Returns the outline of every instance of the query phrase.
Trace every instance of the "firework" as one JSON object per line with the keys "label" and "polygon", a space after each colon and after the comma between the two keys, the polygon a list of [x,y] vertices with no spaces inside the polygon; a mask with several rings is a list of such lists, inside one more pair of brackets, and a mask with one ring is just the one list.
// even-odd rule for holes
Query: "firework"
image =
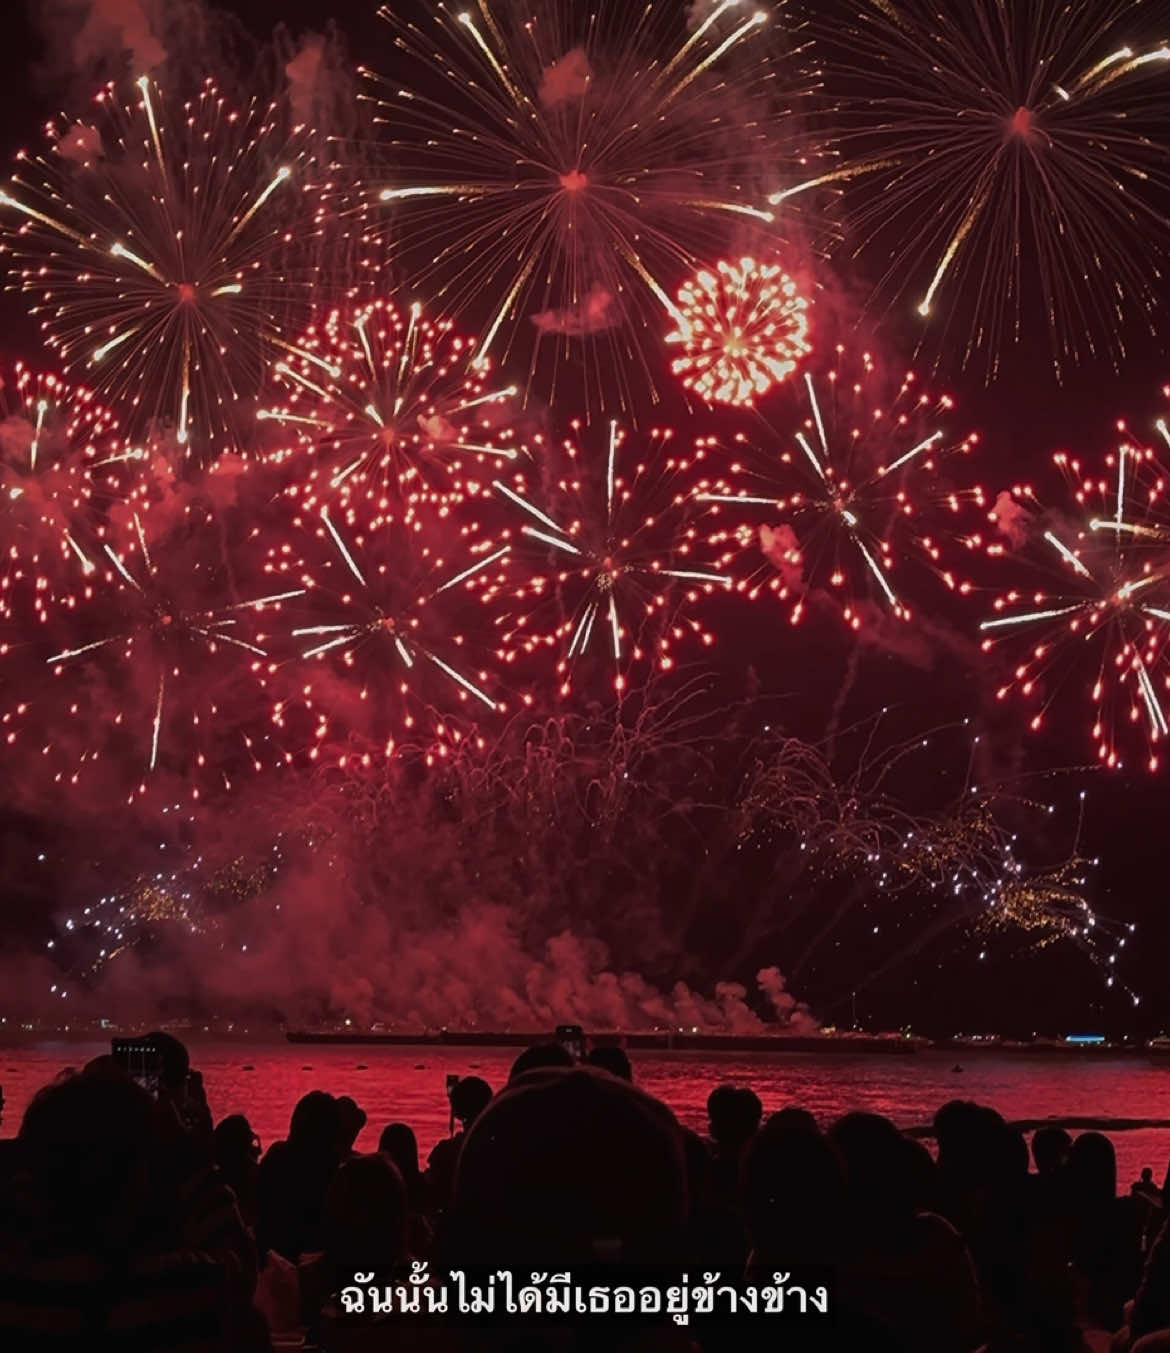
{"label": "firework", "polygon": [[297,352],[275,366],[276,381],[289,392],[287,404],[260,412],[259,417],[291,430],[313,455],[314,470],[296,486],[310,509],[339,496],[370,495],[373,501],[451,506],[491,482],[485,469],[516,458],[507,414],[514,387],[494,388],[488,361],[472,363],[473,345],[456,333],[450,321],[429,321],[416,302],[405,317],[389,301],[380,301],[348,311],[335,310],[300,338]]}
{"label": "firework", "polygon": [[[193,890],[186,871],[160,871],[135,878],[124,890],[102,896],[62,920],[65,943],[82,954],[72,975],[83,978],[96,975],[126,950],[142,948],[154,936],[169,927],[179,928],[189,935],[205,934],[208,926],[201,899]],[[68,991],[59,981],[50,987],[51,994],[67,998]],[[202,862],[197,859],[192,867],[197,873]],[[49,941],[49,949],[57,949],[57,941]]]}
{"label": "firework", "polygon": [[[688,456],[673,454],[671,429],[652,429],[632,436],[613,420],[603,433],[574,420],[571,435],[545,455],[541,485],[513,487],[497,480],[496,491],[522,515],[520,538],[532,563],[532,577],[515,593],[518,600],[531,602],[531,612],[522,614],[506,637],[508,659],[543,646],[557,650],[562,695],[568,692],[573,664],[591,650],[607,652],[615,668],[617,690],[626,687],[628,667],[648,658],[661,670],[673,666],[673,647],[685,637],[710,645],[715,637],[691,611],[702,596],[729,582],[724,576],[692,561],[696,540],[689,486],[694,468],[705,456],[705,443],[699,439]],[[554,618],[542,626],[539,617],[550,611]],[[603,447],[591,444],[605,435]]]}
{"label": "firework", "polygon": [[305,167],[298,136],[284,140],[275,107],[252,105],[241,115],[230,109],[209,81],[197,99],[175,109],[164,92],[143,76],[134,102],[123,106],[111,85],[97,99],[92,122],[49,127],[51,145],[43,156],[22,156],[18,171],[0,195],[6,247],[16,260],[16,284],[36,300],[32,309],[66,366],[123,409],[128,435],[137,436],[159,423],[172,428],[184,453],[211,460],[222,448],[235,449],[250,416],[239,404],[257,393],[268,353],[285,346],[278,321],[298,291],[271,266],[297,195],[297,172]]}
{"label": "firework", "polygon": [[[1020,858],[1016,837],[1000,829],[997,847],[983,859],[973,859],[953,878],[951,891],[958,906],[975,912],[970,931],[985,944],[999,933],[1027,936],[1034,950],[1060,943],[1072,943],[1106,974],[1106,985],[1111,988],[1118,982],[1116,964],[1136,926],[1118,923],[1095,912],[1090,899],[1092,876],[1101,861],[1084,857],[1079,848],[1084,825],[1086,794],[1081,791],[1075,839],[1069,855],[1054,864],[1030,865]],[[1140,998],[1122,982],[1121,986],[1136,1007]],[[980,960],[987,958],[986,946],[979,953]]]}
{"label": "firework", "polygon": [[[1056,804],[1037,799],[1024,780],[978,782],[981,736],[970,736],[968,720],[895,741],[888,738],[888,708],[816,745],[782,733],[762,739],[739,804],[741,849],[762,851],[769,862],[790,854],[794,867],[780,875],[749,912],[743,931],[750,946],[771,933],[789,956],[784,970],[794,978],[809,972],[814,955],[833,947],[832,981],[839,984],[846,951],[862,953],[861,967],[845,986],[846,993],[864,988],[946,936],[951,953],[955,931],[965,932],[982,945],[977,956],[984,960],[992,936],[1023,939],[1030,949],[1069,942],[1084,952],[1112,988],[1118,980],[1117,964],[1132,929],[1096,915],[1090,901],[1093,861],[1081,855],[1084,793],[1071,852],[1056,863],[1029,862],[1017,829],[1028,823],[1030,845],[1049,835]],[[957,734],[966,746],[966,768],[939,759],[942,740]],[[880,961],[874,961],[877,936],[883,936]],[[804,874],[813,876],[815,888],[800,884]],[[924,760],[932,766],[928,780],[922,777]],[[1135,1006],[1140,1000],[1121,983]]]}
{"label": "firework", "polygon": [[658,0],[634,8],[619,0],[584,8],[571,2],[503,4],[486,1],[464,11],[437,4],[421,28],[383,7],[380,14],[393,28],[402,67],[377,83],[376,110],[390,167],[367,207],[373,229],[385,229],[407,279],[459,316],[473,315],[482,326],[479,351],[529,362],[529,389],[538,372],[555,393],[560,368],[585,366],[587,392],[602,391],[601,405],[627,404],[633,391],[653,390],[653,362],[666,316],[682,328],[685,320],[671,297],[680,282],[746,232],[770,230],[775,215],[762,199],[798,155],[790,106],[810,84],[798,52],[776,60],[775,24],[734,0],[717,0],[684,31],[678,6]]}
{"label": "firework", "polygon": [[906,376],[886,404],[881,398],[884,383],[868,353],[854,354],[838,347],[836,368],[818,376],[806,371],[803,382],[805,405],[798,425],[790,435],[763,424],[764,436],[739,434],[735,460],[719,478],[702,482],[696,499],[711,506],[709,543],[719,553],[719,567],[734,572],[736,589],[753,598],[768,590],[790,605],[793,624],[802,619],[810,594],[836,598],[845,621],[857,630],[870,603],[903,620],[911,613],[893,576],[903,555],[918,553],[933,565],[940,554],[934,538],[923,534],[912,488],[927,479],[935,495],[957,508],[958,498],[936,486],[934,473],[942,457],[971,450],[978,439],[973,435],[957,441],[944,428],[953,400],[921,391],[912,372]]}
{"label": "firework", "polygon": [[226,914],[264,893],[279,874],[286,860],[280,839],[266,854],[253,858],[216,859],[194,849],[165,840],[157,843],[156,860],[167,861],[166,867],[141,871],[118,889],[64,912],[57,919],[57,934],[45,947],[65,972],[50,986],[50,995],[68,1000],[70,987],[63,977],[84,983],[97,977],[124,952],[146,950],[156,945],[221,935]]}
{"label": "firework", "polygon": [[824,34],[830,99],[837,102],[838,131],[831,148],[842,163],[819,181],[844,184],[846,236],[853,252],[877,261],[879,294],[900,305],[909,287],[919,316],[934,323],[938,343],[962,349],[965,361],[982,351],[989,377],[997,372],[1006,342],[1018,343],[1027,317],[1043,311],[1057,374],[1088,354],[1124,357],[1123,329],[1141,315],[1152,332],[1162,305],[1159,282],[1170,260],[1165,231],[1170,165],[1162,123],[1170,66],[1170,49],[1159,32],[1147,41],[1157,8],[1138,0],[980,0],[945,8],[926,0],[860,0],[845,31]]}
{"label": "firework", "polygon": [[296,693],[276,697],[272,718],[284,736],[304,726],[310,761],[317,760],[321,747],[355,734],[392,756],[405,734],[447,740],[449,721],[466,707],[496,711],[503,707],[488,688],[495,683],[485,667],[473,665],[476,635],[503,584],[508,545],[484,543],[475,524],[465,524],[451,536],[456,557],[435,549],[418,521],[413,529],[353,503],[333,514],[328,507],[294,518],[291,540],[269,552],[267,572],[303,594],[289,614],[288,640],[297,659],[282,669],[281,680]]}
{"label": "firework", "polygon": [[994,556],[1011,552],[1035,559],[1054,579],[1046,586],[1010,589],[995,598],[993,616],[981,622],[985,650],[1004,642],[1027,646],[1012,674],[996,693],[1002,699],[1014,691],[1041,704],[1030,723],[1035,731],[1068,682],[1080,681],[1086,651],[1093,659],[1088,687],[1092,742],[1103,765],[1121,767],[1123,741],[1144,735],[1146,763],[1151,771],[1158,767],[1157,746],[1170,730],[1163,702],[1167,681],[1166,648],[1170,618],[1170,570],[1167,565],[1170,520],[1165,509],[1166,472],[1149,449],[1126,440],[1106,461],[1106,472],[1094,477],[1063,452],[1053,457],[1068,486],[1071,503],[1065,512],[1046,512],[1031,486],[1017,486],[1000,497],[991,515],[999,536],[987,545]]}
{"label": "firework", "polygon": [[[88,390],[73,388],[52,374],[36,374],[18,362],[9,381],[0,381],[0,518],[8,533],[9,556],[13,566],[8,578],[35,577],[34,600],[39,611],[66,575],[73,580],[79,571],[92,575],[95,566],[91,557],[111,504],[134,496],[140,479],[142,455],[123,446],[115,419]],[[0,589],[0,608],[6,612],[11,586]]]}
{"label": "firework", "polygon": [[807,302],[797,291],[796,285],[777,264],[759,264],[745,257],[737,263],[719,262],[714,273],[704,270],[678,291],[678,307],[685,323],[666,337],[667,344],[682,344],[685,355],[673,361],[672,369],[684,385],[709,403],[750,405],[793,372],[800,358],[809,353]]}
{"label": "firework", "polygon": [[[192,515],[162,540],[151,541],[142,516],[135,512],[124,530],[112,531],[93,558],[94,570],[70,595],[58,598],[43,616],[43,638],[13,647],[11,661],[21,660],[14,686],[23,678],[33,688],[28,698],[0,717],[9,745],[37,751],[56,767],[55,781],[75,785],[99,760],[119,780],[127,768],[136,780],[128,801],[146,795],[158,777],[178,775],[187,781],[191,799],[199,799],[208,783],[229,789],[237,765],[261,770],[268,750],[248,730],[251,714],[260,715],[259,685],[267,655],[257,625],[260,612],[290,598],[290,593],[239,600],[228,563],[223,558],[220,525],[210,516]],[[35,678],[35,653],[48,680]]]}
{"label": "firework", "polygon": [[[979,936],[1005,930],[1031,935],[1037,948],[1068,939],[1111,968],[1134,929],[1133,925],[1119,925],[1097,916],[1086,894],[1093,862],[1075,857],[1052,866],[1029,870],[1008,848],[998,877],[987,883],[983,895],[983,909],[974,927]],[[1114,948],[1105,956],[1099,951],[1112,940]],[[1106,982],[1112,987],[1115,979],[1111,972]]]}

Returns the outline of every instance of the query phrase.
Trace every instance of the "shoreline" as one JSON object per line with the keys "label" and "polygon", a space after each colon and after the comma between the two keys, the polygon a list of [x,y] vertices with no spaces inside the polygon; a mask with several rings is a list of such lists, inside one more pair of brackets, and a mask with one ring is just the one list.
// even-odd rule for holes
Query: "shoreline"
{"label": "shoreline", "polygon": [[[1140,1056],[1154,1059],[1170,1055],[1170,1048],[1145,1044],[1043,1040],[1026,1043],[1010,1040],[931,1039],[909,1035],[746,1035],[652,1031],[601,1031],[584,1035],[592,1046],[617,1045],[633,1050],[724,1052],[809,1053],[829,1055],[910,1056],[923,1052],[943,1052],[970,1055]],[[551,1034],[536,1032],[443,1030],[435,1033],[288,1031],[284,1037],[290,1045],[305,1045],[435,1047],[525,1047],[551,1040]]]}
{"label": "shoreline", "polygon": [[[1147,1041],[1084,1041],[1077,1038],[1024,1041],[993,1036],[931,1039],[920,1035],[832,1033],[813,1035],[703,1033],[696,1031],[639,1030],[633,1031],[597,1030],[581,1034],[588,1046],[614,1045],[641,1052],[798,1055],[802,1054],[849,1057],[903,1057],[934,1053],[954,1056],[957,1062],[993,1057],[1040,1057],[1106,1059],[1143,1059],[1157,1064],[1170,1059],[1170,1040],[1160,1038]],[[31,1027],[0,1029],[0,1049],[42,1044],[103,1042],[112,1038],[138,1036],[157,1026],[189,1042],[233,1043],[262,1042],[281,1046],[388,1047],[430,1049],[522,1048],[555,1040],[552,1031],[482,1030],[396,1031],[319,1030],[209,1026],[164,1021],[157,1025],[55,1028]]]}

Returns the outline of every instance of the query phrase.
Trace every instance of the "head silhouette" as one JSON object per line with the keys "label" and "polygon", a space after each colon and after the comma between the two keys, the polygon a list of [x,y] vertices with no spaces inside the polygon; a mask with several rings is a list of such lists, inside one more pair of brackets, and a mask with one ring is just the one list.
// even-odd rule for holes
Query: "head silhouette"
{"label": "head silhouette", "polygon": [[468,1132],[458,1163],[451,1216],[451,1254],[470,1265],[499,1262],[548,1268],[591,1262],[665,1263],[673,1253],[688,1207],[682,1139],[678,1124],[667,1107],[618,1078],[588,1068],[554,1069],[530,1073],[498,1094]]}
{"label": "head silhouette", "polygon": [[405,1184],[396,1166],[384,1154],[354,1156],[341,1164],[330,1182],[325,1199],[325,1252],[331,1264],[344,1270],[387,1269],[404,1260],[407,1250],[407,1197]]}
{"label": "head silhouette", "polygon": [[840,1224],[843,1193],[842,1171],[838,1156],[811,1116],[802,1110],[788,1109],[772,1115],[747,1146],[742,1163],[742,1193],[749,1236],[757,1261],[802,1259],[806,1262],[824,1261],[832,1251]]}
{"label": "head silhouette", "polygon": [[419,1175],[418,1151],[417,1141],[414,1131],[406,1123],[397,1122],[387,1125],[382,1131],[379,1142],[379,1152],[387,1156],[392,1160],[408,1183]]}
{"label": "head silhouette", "polygon": [[451,1110],[454,1117],[466,1127],[471,1125],[492,1099],[492,1090],[486,1081],[476,1076],[468,1076],[462,1078],[452,1087],[450,1097]]}
{"label": "head silhouette", "polygon": [[711,1136],[720,1148],[735,1150],[741,1149],[757,1130],[762,1119],[762,1105],[757,1095],[750,1089],[728,1085],[716,1087],[708,1097],[707,1108]]}
{"label": "head silhouette", "polygon": [[1067,1163],[1072,1144],[1072,1137],[1065,1129],[1053,1126],[1047,1126],[1037,1129],[1032,1138],[1031,1153],[1038,1173],[1044,1175],[1052,1174],[1060,1169]]}
{"label": "head silhouette", "polygon": [[339,1135],[339,1116],[336,1100],[326,1092],[317,1090],[308,1092],[297,1103],[291,1116],[287,1141],[291,1148],[309,1153],[327,1155],[335,1152]]}
{"label": "head silhouette", "polygon": [[830,1129],[829,1138],[843,1161],[848,1200],[854,1212],[871,1219],[914,1211],[915,1184],[912,1155],[902,1135],[891,1121],[883,1116],[870,1113],[856,1112],[845,1115]]}
{"label": "head silhouette", "polygon": [[149,1095],[126,1075],[82,1073],[39,1090],[25,1111],[19,1135],[29,1170],[51,1213],[72,1230],[97,1234],[120,1219],[128,1221],[144,1191],[156,1138],[155,1106]]}
{"label": "head silhouette", "polygon": [[616,1045],[602,1045],[593,1048],[587,1055],[586,1064],[602,1070],[628,1082],[633,1083],[633,1070],[629,1057],[623,1048]]}
{"label": "head silhouette", "polygon": [[1115,1150],[1108,1138],[1098,1132],[1086,1132],[1079,1135],[1073,1143],[1068,1161],[1068,1178],[1072,1195],[1080,1205],[1088,1207],[1106,1206],[1116,1197],[1117,1176]]}
{"label": "head silhouette", "polygon": [[226,1117],[214,1128],[213,1145],[214,1157],[217,1164],[255,1159],[260,1149],[259,1143],[247,1117],[241,1114],[234,1114]]}
{"label": "head silhouette", "polygon": [[559,1068],[569,1068],[575,1065],[572,1054],[558,1042],[531,1045],[520,1053],[513,1063],[509,1075],[509,1084],[525,1073],[538,1069]]}
{"label": "head silhouette", "polygon": [[336,1112],[338,1124],[338,1145],[342,1154],[352,1151],[357,1138],[367,1122],[367,1115],[350,1096],[341,1096],[336,1101]]}

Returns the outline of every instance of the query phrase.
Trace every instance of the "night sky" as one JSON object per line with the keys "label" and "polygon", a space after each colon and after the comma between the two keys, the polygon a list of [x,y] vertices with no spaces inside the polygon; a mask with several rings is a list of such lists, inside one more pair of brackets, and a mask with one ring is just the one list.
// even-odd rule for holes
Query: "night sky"
{"label": "night sky", "polygon": [[[1091,772],[1040,783],[1040,796],[1058,805],[1047,847],[1058,855],[1068,841],[1078,789],[1088,794],[1084,852],[1103,858],[1093,899],[1099,914],[1138,925],[1123,962],[1125,979],[1144,999],[1136,1011],[1122,993],[1106,992],[1100,974],[1070,945],[1025,954],[1026,941],[1005,941],[980,962],[977,945],[954,934],[871,987],[858,1001],[859,1015],[880,1027],[907,1023],[936,1032],[994,1029],[1016,1034],[1104,1029],[1117,1033],[1150,1034],[1170,1025],[1170,986],[1164,980],[1163,950],[1170,942],[1167,823],[1169,765],[1156,777]],[[990,389],[982,383],[980,372],[941,371],[938,380],[955,393],[960,409],[955,424],[980,431],[979,476],[991,493],[1030,477],[1058,487],[1047,466],[1051,452],[1062,448],[1091,462],[1115,447],[1118,417],[1145,431],[1164,407],[1160,389],[1170,378],[1164,347],[1139,330],[1127,337],[1128,359],[1119,373],[1106,362],[1082,364],[1062,386],[1053,376],[1045,330],[1033,324],[1020,348],[1006,351],[1002,374]],[[750,663],[768,688],[791,676],[784,714],[811,736],[825,719],[825,684],[835,693],[847,650],[839,634],[810,624],[796,642],[783,624],[768,632],[756,611],[732,604],[722,619],[715,668],[731,681]],[[995,683],[986,666],[968,661],[958,646],[938,645],[924,665],[907,664],[886,653],[870,651],[863,657],[851,710],[855,718],[884,705],[896,706],[907,727],[941,725],[968,714],[983,718]],[[39,124],[56,109],[74,107],[89,73],[65,73],[41,19],[56,8],[49,0],[16,0],[5,17],[0,55],[0,150],[6,160],[18,146],[36,141]],[[282,22],[295,37],[337,18],[356,60],[384,70],[388,62],[388,30],[374,18],[374,0],[235,0],[225,6],[259,42]],[[1029,735],[1019,707],[992,711],[990,727],[1009,760],[1019,746],[1028,771],[1062,771],[1091,761],[1084,723],[1056,710],[1040,736]],[[0,295],[0,357],[36,356],[38,335],[16,295]],[[975,646],[977,614],[939,593],[932,620]],[[915,315],[881,329],[885,359],[895,366],[912,364]],[[40,902],[32,885],[27,895],[8,899],[17,918],[7,949],[37,932],[29,913]],[[953,781],[955,762],[941,758],[919,768],[926,799]],[[25,848],[35,823],[11,820],[0,844],[10,853]],[[846,1021],[849,1010],[819,1009],[825,1019]],[[818,669],[835,673],[827,683],[817,678]]]}

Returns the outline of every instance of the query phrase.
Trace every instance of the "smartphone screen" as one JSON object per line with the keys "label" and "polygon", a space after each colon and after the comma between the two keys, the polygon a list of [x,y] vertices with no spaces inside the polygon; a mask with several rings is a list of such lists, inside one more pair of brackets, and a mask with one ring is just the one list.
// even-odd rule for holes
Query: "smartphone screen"
{"label": "smartphone screen", "polygon": [[579,1025],[562,1025],[557,1028],[556,1039],[570,1054],[576,1062],[583,1061],[586,1051],[584,1029]]}
{"label": "smartphone screen", "polygon": [[113,1039],[111,1047],[112,1055],[134,1080],[156,1099],[159,1091],[161,1067],[161,1053],[152,1045],[132,1039]]}

